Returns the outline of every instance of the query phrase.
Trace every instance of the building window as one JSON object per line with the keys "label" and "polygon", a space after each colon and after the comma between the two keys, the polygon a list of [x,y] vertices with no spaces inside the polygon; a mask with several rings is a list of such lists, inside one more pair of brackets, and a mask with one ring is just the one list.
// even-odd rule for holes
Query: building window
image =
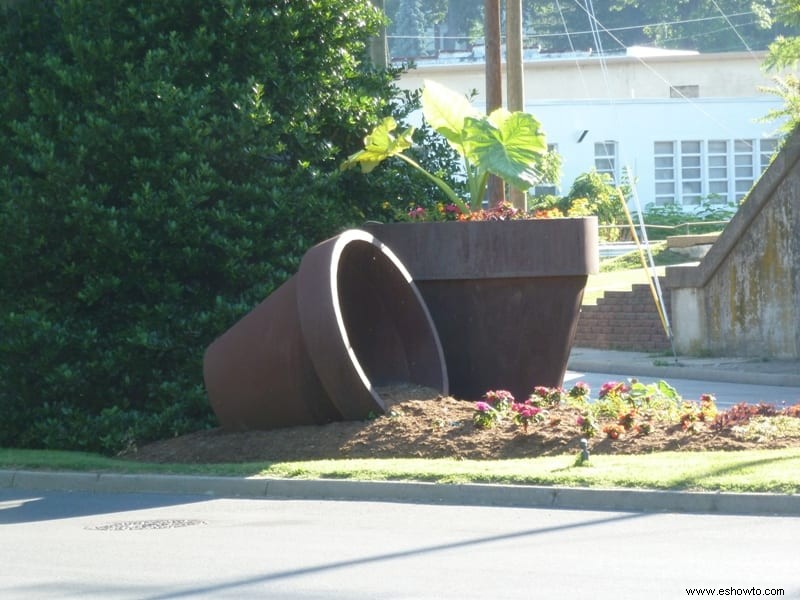
{"label": "building window", "polygon": [[762,173],[767,169],[778,147],[778,139],[764,139],[760,141],[760,168]]}
{"label": "building window", "polygon": [[682,85],[678,86],[670,86],[670,98],[699,98],[700,94],[699,85]]}
{"label": "building window", "polygon": [[681,199],[683,205],[700,205],[703,193],[702,160],[702,141],[682,141],[680,145],[681,150],[680,157]]}
{"label": "building window", "polygon": [[654,148],[655,170],[655,204],[659,206],[674,204],[676,200],[675,146],[675,142],[655,142]]}
{"label": "building window", "polygon": [[617,181],[617,141],[605,141],[594,143],[595,163],[595,168],[598,173],[603,173],[608,174],[613,182]]}
{"label": "building window", "polygon": [[709,201],[713,203],[720,203],[724,204],[728,202],[729,187],[728,152],[729,144],[727,140],[712,140],[708,142],[707,169],[707,183],[708,187]]}
{"label": "building window", "polygon": [[735,140],[733,144],[734,148],[734,178],[735,200],[740,201],[745,196],[752,186],[756,176],[755,165],[756,156],[754,152],[754,144],[753,140]]}
{"label": "building window", "polygon": [[718,204],[739,203],[746,195],[759,175],[766,169],[777,145],[777,139],[754,140],[738,139],[734,140],[711,140],[659,141],[654,143],[655,205],[676,203],[685,206],[698,206],[706,201]]}

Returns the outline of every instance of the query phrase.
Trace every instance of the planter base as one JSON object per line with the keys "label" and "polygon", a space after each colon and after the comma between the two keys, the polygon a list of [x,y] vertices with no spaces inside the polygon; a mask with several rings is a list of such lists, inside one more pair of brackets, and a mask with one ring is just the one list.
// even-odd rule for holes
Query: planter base
{"label": "planter base", "polygon": [[477,399],[490,389],[506,389],[519,399],[527,399],[535,386],[561,386],[575,332],[587,276],[599,269],[597,217],[584,218],[542,219],[512,221],[369,224],[364,227],[388,245],[408,268],[431,313],[443,347],[449,375],[451,393],[459,398]]}
{"label": "planter base", "polygon": [[442,341],[453,395],[465,399],[479,399],[487,390],[506,389],[518,399],[526,399],[537,385],[556,387],[562,384],[579,314],[586,276],[534,278],[422,281],[418,286],[432,315]]}

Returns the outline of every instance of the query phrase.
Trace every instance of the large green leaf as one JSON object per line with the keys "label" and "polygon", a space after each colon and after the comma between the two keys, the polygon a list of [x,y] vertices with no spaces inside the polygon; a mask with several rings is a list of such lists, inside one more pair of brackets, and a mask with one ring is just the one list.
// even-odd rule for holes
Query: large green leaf
{"label": "large green leaf", "polygon": [[470,117],[479,118],[480,114],[470,103],[465,96],[457,93],[434,81],[425,80],[421,98],[424,117],[432,128],[448,140],[448,141],[460,154],[465,155],[464,140],[465,133],[464,129],[465,119]]}
{"label": "large green leaf", "polygon": [[510,113],[504,109],[497,109],[486,119],[466,118],[464,124],[466,154],[479,169],[498,176],[516,188],[524,190],[536,185],[541,179],[541,161],[547,150],[546,140],[538,120],[529,114],[521,112]]}
{"label": "large green leaf", "polygon": [[391,135],[398,125],[393,117],[386,117],[365,139],[365,148],[351,155],[342,165],[342,170],[352,167],[359,163],[364,173],[368,173],[384,160],[392,156],[397,156],[412,146],[412,140],[413,128],[406,129],[397,136]]}

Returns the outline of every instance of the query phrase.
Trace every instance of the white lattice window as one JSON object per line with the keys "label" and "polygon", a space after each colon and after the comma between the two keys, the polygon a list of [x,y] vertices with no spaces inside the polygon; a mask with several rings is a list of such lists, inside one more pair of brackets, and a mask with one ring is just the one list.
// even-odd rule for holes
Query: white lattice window
{"label": "white lattice window", "polygon": [[680,165],[679,169],[680,177],[680,194],[681,204],[695,206],[701,204],[703,193],[702,142],[697,140],[683,141],[680,144]]}
{"label": "white lattice window", "polygon": [[595,165],[595,169],[600,173],[608,174],[613,182],[617,181],[617,141],[604,141],[594,143]]}
{"label": "white lattice window", "polygon": [[676,197],[675,148],[675,142],[662,141],[654,143],[655,177],[655,204],[660,206],[676,203]]}
{"label": "white lattice window", "polygon": [[773,138],[769,138],[760,140],[760,146],[759,150],[760,158],[760,167],[762,172],[768,168],[772,158],[778,147],[778,140]]}
{"label": "white lattice window", "polygon": [[697,206],[706,201],[719,204],[736,203],[742,200],[751,188],[754,182],[768,166],[778,144],[776,138],[761,139],[660,141],[654,142],[655,190],[654,199],[656,205],[676,203],[686,206]]}
{"label": "white lattice window", "polygon": [[707,188],[709,201],[716,203],[727,204],[729,195],[729,170],[728,166],[729,162],[728,155],[729,144],[727,140],[710,140],[707,144]]}

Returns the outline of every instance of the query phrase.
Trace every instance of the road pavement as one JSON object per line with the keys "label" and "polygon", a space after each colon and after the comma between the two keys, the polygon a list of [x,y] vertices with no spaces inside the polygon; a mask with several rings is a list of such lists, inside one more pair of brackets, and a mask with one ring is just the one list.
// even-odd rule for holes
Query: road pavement
{"label": "road pavement", "polygon": [[766,402],[780,406],[800,403],[800,362],[773,360],[767,361],[739,358],[718,358],[676,357],[643,353],[574,348],[571,354],[565,380],[565,387],[583,380],[596,392],[603,383],[634,378],[644,383],[663,380],[673,386],[684,399],[697,400],[702,393],[711,393],[716,397],[718,406],[724,409],[741,402],[753,403]]}
{"label": "road pavement", "polygon": [[783,598],[800,598],[800,578],[795,560],[800,518],[693,515],[360,502],[211,498],[195,495],[143,494],[99,494],[0,490],[0,597],[8,600],[66,598],[141,599],[213,598],[380,599],[589,598],[597,599],[686,598],[689,589],[733,590],[732,595],[764,595],[781,589]]}
{"label": "road pavement", "polygon": [[[800,403],[800,387],[724,382],[708,380],[686,379],[671,377],[640,376],[635,378],[646,385],[662,379],[674,387],[684,400],[698,400],[701,394],[709,393],[715,395],[717,407],[723,410],[742,402],[752,404],[763,402],[773,404],[779,407]],[[570,371],[565,374],[564,387],[569,387],[579,381],[587,383],[595,394],[603,384],[612,381],[626,381],[628,378],[619,374]]]}

